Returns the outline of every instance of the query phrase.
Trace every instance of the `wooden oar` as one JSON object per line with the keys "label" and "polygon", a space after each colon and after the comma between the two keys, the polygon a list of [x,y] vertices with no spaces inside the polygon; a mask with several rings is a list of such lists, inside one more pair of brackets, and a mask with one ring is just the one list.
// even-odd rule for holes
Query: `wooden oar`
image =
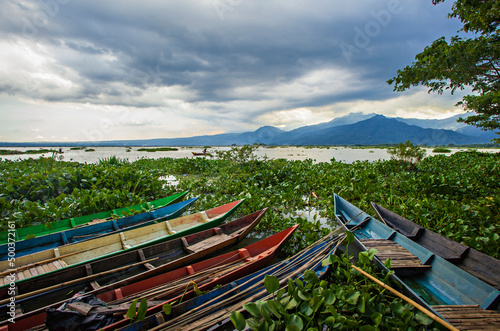
{"label": "wooden oar", "polygon": [[428,316],[448,329],[455,331],[459,331],[459,330],[437,315],[430,311],[413,300],[384,283],[363,270],[353,265],[351,265],[352,268],[358,271],[365,276],[380,285],[394,294],[412,305]]}
{"label": "wooden oar", "polygon": [[[16,300],[24,299],[25,298],[42,293],[52,290],[60,288],[77,283],[93,279],[120,271],[128,268],[147,263],[151,262],[159,258],[154,258],[147,260],[143,261],[130,265],[128,265],[118,268],[91,275],[77,279],[55,285],[38,290],[27,293],[22,294],[15,296]],[[0,305],[10,302],[12,300],[9,298],[0,301]]]}
{"label": "wooden oar", "polygon": [[72,252],[74,253],[70,253],[56,257],[41,261],[22,266],[14,268],[11,270],[0,272],[0,277],[10,274],[13,272],[17,272],[30,268],[34,267],[51,262],[59,259],[64,258],[80,253],[81,252]]}

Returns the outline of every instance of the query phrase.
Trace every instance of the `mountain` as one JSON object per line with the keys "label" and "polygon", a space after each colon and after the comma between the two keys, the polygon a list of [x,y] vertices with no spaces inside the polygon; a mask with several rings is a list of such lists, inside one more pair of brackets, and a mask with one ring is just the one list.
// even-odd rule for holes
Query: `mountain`
{"label": "mountain", "polygon": [[407,124],[419,126],[423,128],[442,129],[446,129],[455,131],[469,136],[478,137],[488,140],[499,137],[494,132],[481,130],[481,129],[474,126],[468,125],[457,121],[460,117],[467,118],[471,114],[459,114],[457,115],[443,119],[429,119],[425,120],[421,119],[416,119],[394,118],[399,121]]}
{"label": "mountain", "polygon": [[356,144],[367,145],[390,144],[398,143],[410,140],[415,144],[442,145],[453,144],[458,145],[487,143],[487,140],[476,137],[467,136],[450,130],[436,129],[427,129],[414,125],[410,125],[399,121],[393,118],[388,118],[382,115],[376,115],[368,119],[356,123],[329,128],[317,131],[308,135],[303,135],[299,137],[288,136],[286,140],[283,135],[278,136],[281,141],[288,140],[288,144],[297,145],[303,144],[314,145],[352,145]]}
{"label": "mountain", "polygon": [[441,145],[453,144],[458,145],[489,144],[491,139],[499,136],[491,132],[485,132],[462,123],[455,123],[459,115],[441,120],[428,120],[393,118],[388,118],[382,115],[372,114],[353,113],[346,116],[334,119],[328,122],[303,127],[287,132],[271,126],[264,126],[253,132],[237,133],[198,136],[186,138],[165,138],[142,140],[131,140],[63,143],[59,142],[24,143],[0,143],[0,146],[33,146],[37,147],[70,146],[220,146],[254,144],[255,143],[273,145],[363,145],[394,144],[409,140],[414,144]]}

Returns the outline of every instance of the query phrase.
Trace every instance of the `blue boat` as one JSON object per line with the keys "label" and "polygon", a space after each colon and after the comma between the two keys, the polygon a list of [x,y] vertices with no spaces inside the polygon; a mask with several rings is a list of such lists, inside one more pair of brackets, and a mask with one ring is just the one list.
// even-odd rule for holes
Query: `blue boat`
{"label": "blue boat", "polygon": [[122,331],[135,331],[144,330],[159,326],[163,329],[191,329],[189,323],[202,323],[206,322],[211,325],[226,318],[230,312],[241,307],[242,301],[249,298],[253,301],[261,299],[268,294],[264,286],[265,275],[275,275],[282,283],[286,283],[289,278],[302,278],[302,273],[307,269],[314,271],[319,278],[324,277],[330,266],[322,266],[321,262],[327,256],[335,253],[337,247],[335,244],[342,238],[338,236],[321,242],[287,259],[213,290],[207,293],[173,306],[169,316],[162,312],[148,317],[143,321],[136,322],[118,329]]}
{"label": "blue boat", "polygon": [[[171,219],[181,216],[198,198],[198,197],[167,206],[151,211],[118,219],[72,229],[56,233],[16,242],[15,247],[15,258],[49,249],[52,249],[64,245],[71,244],[91,239],[117,231],[133,229],[149,225],[155,222]],[[0,261],[8,260],[9,244],[0,245]]]}
{"label": "blue boat", "polygon": [[[474,326],[497,325],[500,318],[500,291],[487,284],[387,226],[337,195],[335,195],[335,215],[338,221],[355,234],[357,246],[364,251],[374,247],[378,251],[374,260],[378,266],[385,268],[384,263],[387,259],[391,259],[391,270],[395,270],[394,280],[400,284],[408,295],[412,297],[421,305],[439,315],[457,328],[470,328]],[[463,317],[457,319],[457,315]]]}

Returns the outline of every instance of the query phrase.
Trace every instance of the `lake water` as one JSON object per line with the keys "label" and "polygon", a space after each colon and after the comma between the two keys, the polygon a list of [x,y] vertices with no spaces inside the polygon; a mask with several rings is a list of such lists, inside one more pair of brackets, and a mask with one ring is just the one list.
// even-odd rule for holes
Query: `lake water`
{"label": "lake water", "polygon": [[[345,163],[351,163],[357,161],[366,161],[387,160],[391,158],[386,149],[380,148],[356,148],[342,147],[320,148],[296,147],[259,147],[255,153],[259,158],[266,157],[272,159],[284,158],[290,160],[302,160],[311,159],[317,162],[330,162],[332,158]],[[154,159],[166,157],[175,158],[192,158],[201,156],[193,156],[192,152],[201,152],[202,148],[184,147],[177,147],[179,151],[150,152],[138,151],[139,147],[125,148],[127,147],[91,147],[96,151],[72,150],[67,147],[62,147],[63,154],[60,155],[64,161],[74,161],[82,163],[95,163],[102,159],[109,158],[115,156],[121,159],[126,159],[130,161],[134,161],[143,158],[150,158]],[[47,157],[51,156],[51,153],[39,154],[1,155],[0,159],[17,160],[17,159],[38,158],[41,156]],[[41,149],[38,147],[17,147],[13,148],[2,148],[4,149],[24,151],[29,150],[36,150]],[[232,147],[214,147],[207,150],[215,155],[215,150],[228,150]],[[479,149],[480,151],[493,152],[499,152],[500,149]],[[459,151],[468,150],[466,148],[452,148],[452,154]],[[433,148],[426,148],[427,155],[435,155],[432,152]],[[60,149],[52,147],[46,149]]]}

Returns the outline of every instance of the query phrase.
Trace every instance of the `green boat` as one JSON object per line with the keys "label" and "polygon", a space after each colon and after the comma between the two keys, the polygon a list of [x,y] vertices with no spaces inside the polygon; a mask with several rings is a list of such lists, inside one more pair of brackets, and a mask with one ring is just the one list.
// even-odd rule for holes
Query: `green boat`
{"label": "green boat", "polygon": [[187,195],[188,191],[186,191],[146,203],[111,210],[88,215],[80,216],[68,219],[51,222],[50,227],[45,224],[40,224],[22,228],[18,228],[13,231],[8,231],[0,232],[0,246],[13,240],[18,241],[26,239],[27,236],[32,235],[40,236],[59,232],[87,225],[94,220],[104,220],[116,215],[120,217],[132,215],[137,211],[148,210],[160,208],[180,201]]}

